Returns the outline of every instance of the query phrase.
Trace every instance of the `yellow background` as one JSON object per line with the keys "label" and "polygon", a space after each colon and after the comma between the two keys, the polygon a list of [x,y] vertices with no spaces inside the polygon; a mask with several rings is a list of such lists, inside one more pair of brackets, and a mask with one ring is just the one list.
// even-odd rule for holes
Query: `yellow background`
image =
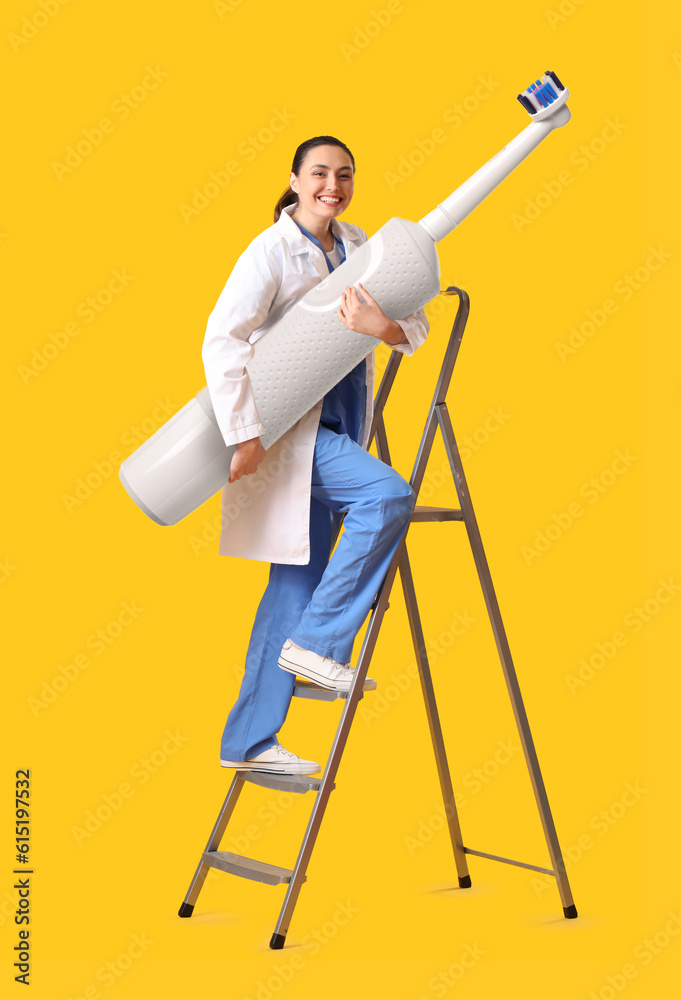
{"label": "yellow background", "polygon": [[[175,4],[38,0],[4,5],[5,179],[1,250],[9,290],[3,373],[5,503],[2,586],[6,684],[3,702],[1,955],[7,988],[13,990],[13,793],[16,768],[32,769],[32,995],[45,998],[183,996],[339,998],[383,993],[402,1000],[449,995],[577,998],[676,995],[680,936],[663,930],[681,903],[676,867],[678,646],[671,639],[679,598],[674,595],[637,631],[630,614],[655,596],[660,580],[681,581],[675,525],[679,403],[675,289],[680,283],[676,178],[681,29],[657,4],[562,0],[491,5],[409,2]],[[372,233],[393,215],[419,220],[528,123],[515,95],[549,67],[571,88],[572,122],[548,138],[439,248],[443,283],[467,289],[473,306],[448,401],[457,438],[483,439],[490,408],[507,416],[464,463],[580,917],[564,921],[557,890],[525,870],[471,857],[472,889],[458,891],[450,845],[438,817],[439,787],[418,683],[403,682],[413,658],[401,592],[396,585],[370,672],[380,689],[362,700],[283,952],[267,948],[285,891],[217,873],[207,881],[190,921],[176,916],[231,777],[218,765],[219,736],[234,698],[267,565],[217,557],[218,497],[173,528],[161,529],[141,514],[118,483],[117,464],[161,422],[158,400],[176,410],[205,384],[200,355],[205,323],[239,253],[270,221],[298,142],[324,132],[348,143],[357,161],[356,194],[345,218]],[[431,663],[466,845],[544,866],[548,859],[522,756],[513,751],[478,788],[474,769],[492,773],[501,743],[517,747],[512,715],[463,526],[415,525],[408,542],[428,641],[446,643],[456,612],[477,620]],[[395,465],[408,477],[457,300],[428,306],[432,327],[426,346],[403,364],[386,417]],[[312,802],[247,786],[228,832],[262,860],[292,866]],[[295,753],[325,761],[341,707],[295,700],[280,739]],[[179,207],[234,157],[242,169],[197,215],[184,222]],[[611,298],[618,308],[564,361],[555,348]],[[584,513],[534,560],[522,554],[575,501]],[[455,501],[440,441],[432,457],[429,504]],[[569,680],[619,630],[627,642],[578,689]],[[114,126],[68,173],[54,166],[107,116]],[[402,184],[388,178],[439,127],[447,137]],[[132,280],[89,322],[83,304],[124,268]],[[449,109],[474,95],[482,77],[496,84],[457,128],[442,124]],[[83,837],[85,820],[124,785],[127,794],[99,829]],[[84,653],[90,661],[48,704],[34,702]],[[293,118],[252,156],[251,139],[283,108]],[[649,259],[651,247],[671,256],[640,276],[630,298],[614,290]],[[125,118],[117,101],[147,80],[148,66],[162,71]],[[125,603],[143,610],[123,629],[113,626]],[[614,483],[608,473],[619,450],[633,457]],[[592,477],[608,485],[593,503],[586,498]],[[456,979],[466,947],[479,957]],[[101,649],[91,637],[106,628],[112,641]]]}

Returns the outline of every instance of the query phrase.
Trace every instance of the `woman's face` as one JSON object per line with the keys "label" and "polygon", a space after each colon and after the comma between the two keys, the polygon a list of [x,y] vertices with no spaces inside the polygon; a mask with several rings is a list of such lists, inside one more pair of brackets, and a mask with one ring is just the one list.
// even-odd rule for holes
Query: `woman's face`
{"label": "woman's face", "polygon": [[299,208],[327,220],[337,217],[346,209],[352,197],[354,188],[354,176],[351,158],[343,148],[333,145],[321,145],[313,148],[308,152],[298,175],[290,173],[290,186],[298,194]]}

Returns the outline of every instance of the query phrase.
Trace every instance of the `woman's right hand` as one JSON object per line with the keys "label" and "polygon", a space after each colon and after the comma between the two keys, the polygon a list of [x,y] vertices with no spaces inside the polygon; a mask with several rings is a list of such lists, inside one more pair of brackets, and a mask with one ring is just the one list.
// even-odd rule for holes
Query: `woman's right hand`
{"label": "woman's right hand", "polygon": [[266,449],[262,446],[259,436],[239,443],[231,459],[229,483],[239,480],[242,476],[254,473],[266,455]]}

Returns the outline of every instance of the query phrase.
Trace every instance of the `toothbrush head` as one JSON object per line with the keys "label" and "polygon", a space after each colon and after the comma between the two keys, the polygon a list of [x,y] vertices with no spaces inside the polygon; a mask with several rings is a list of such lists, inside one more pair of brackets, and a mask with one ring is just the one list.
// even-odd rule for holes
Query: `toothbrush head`
{"label": "toothbrush head", "polygon": [[518,99],[529,113],[534,121],[539,121],[552,115],[564,105],[570,94],[553,71],[547,71],[544,75],[529,86],[523,93],[518,95]]}

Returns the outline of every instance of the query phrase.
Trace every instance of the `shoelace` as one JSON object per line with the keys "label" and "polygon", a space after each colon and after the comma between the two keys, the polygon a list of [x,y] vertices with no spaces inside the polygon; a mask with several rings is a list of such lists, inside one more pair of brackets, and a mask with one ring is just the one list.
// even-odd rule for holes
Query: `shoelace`
{"label": "shoelace", "polygon": [[353,676],[354,672],[351,667],[351,663],[343,664],[330,657],[323,657],[323,661],[328,661],[335,666],[341,677],[346,679],[349,677]]}
{"label": "shoelace", "polygon": [[291,752],[287,751],[281,744],[276,744],[272,747],[280,754],[284,754],[292,758],[296,758],[296,755]]}

